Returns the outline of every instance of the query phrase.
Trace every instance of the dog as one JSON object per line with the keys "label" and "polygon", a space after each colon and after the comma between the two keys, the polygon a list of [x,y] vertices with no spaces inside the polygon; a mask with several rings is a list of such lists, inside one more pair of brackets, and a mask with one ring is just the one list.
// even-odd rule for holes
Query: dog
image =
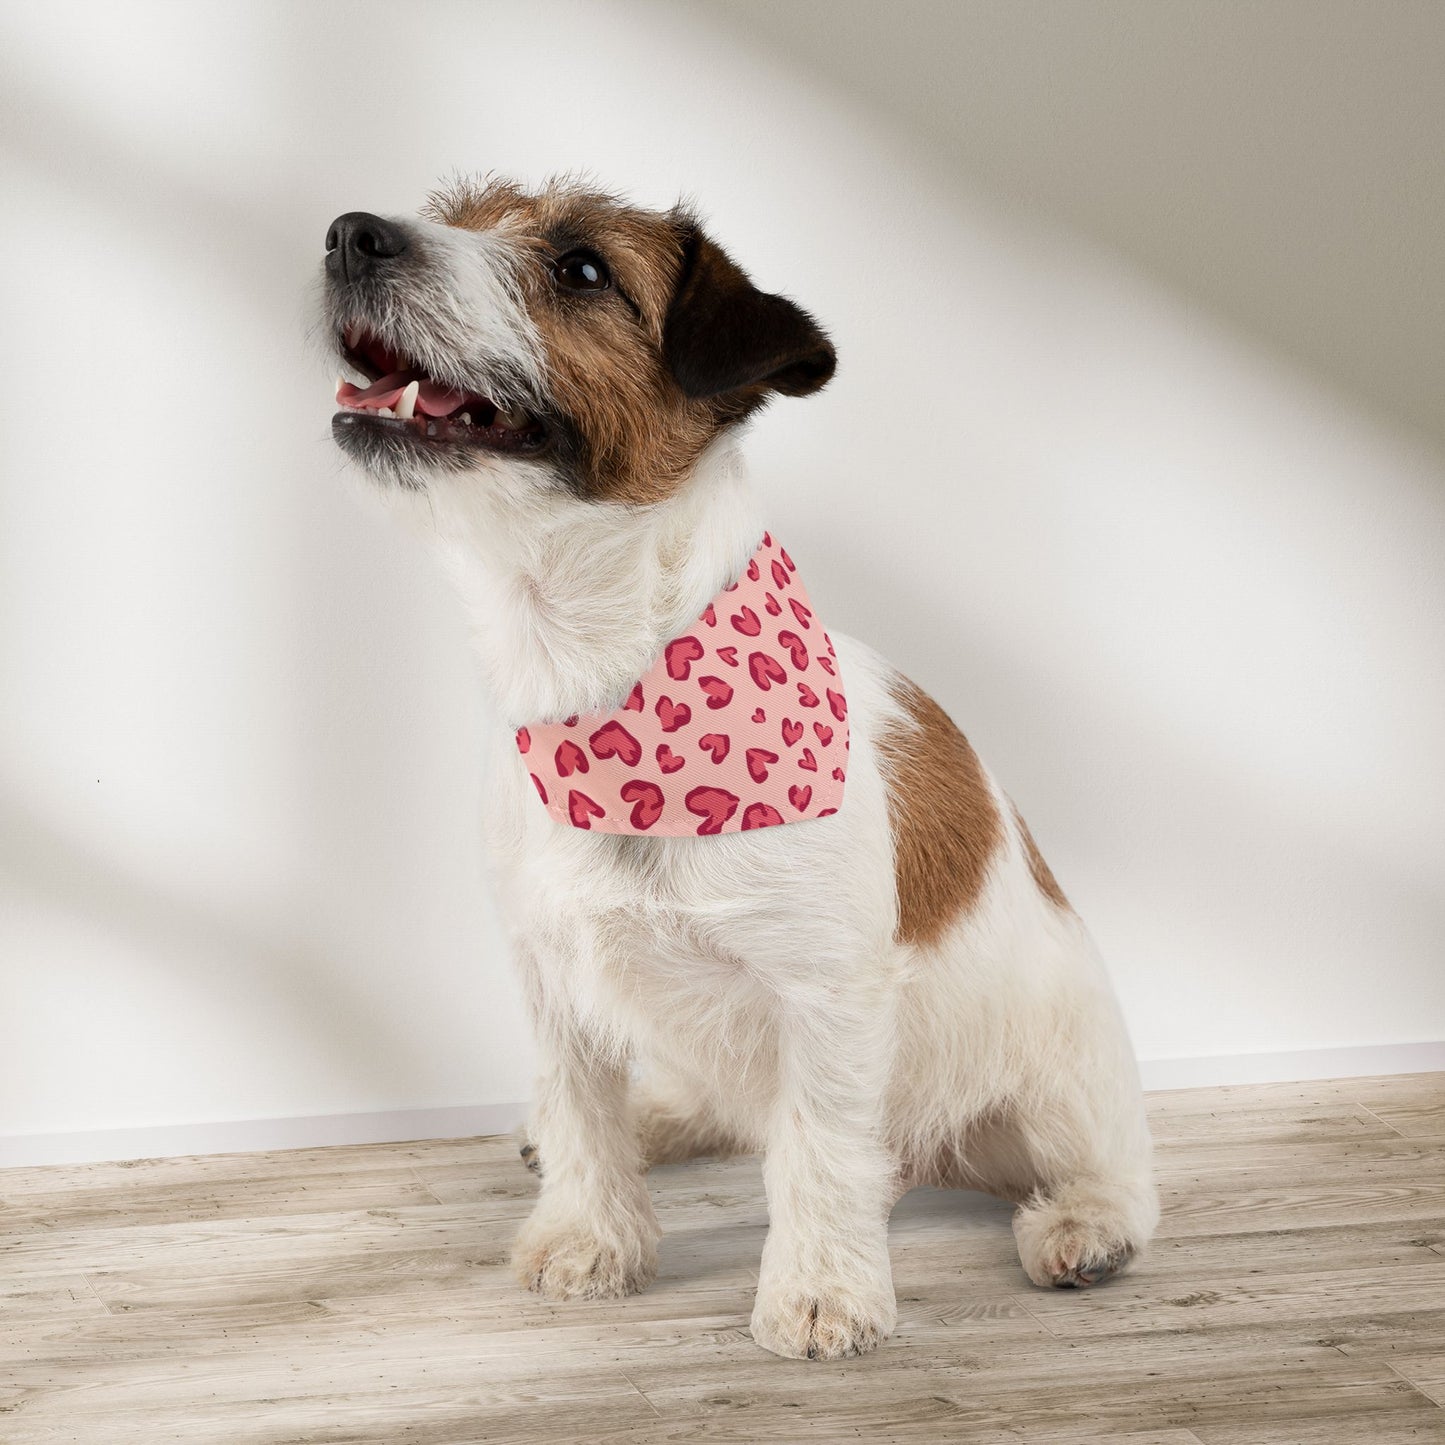
{"label": "dog", "polygon": [[[759,290],[686,208],[652,212],[568,179],[535,190],[494,180],[452,183],[411,219],[350,212],[331,224],[324,263],[322,326],[343,368],[332,432],[343,453],[398,503],[414,503],[467,610],[496,708],[488,839],[542,1066],[526,1152],[541,1168],[540,1195],[514,1246],[520,1282],[550,1298],[625,1296],[655,1277],[659,1230],[644,1178],[649,1165],[761,1151],[769,1217],[750,1329],[757,1344],[786,1357],[833,1360],[874,1349],[897,1323],[886,1234],[891,1205],[914,1185],[979,1188],[1011,1201],[1022,1269],[1036,1286],[1087,1287],[1117,1272],[1148,1243],[1159,1213],[1134,1053],[1098,953],[1015,808],[949,718],[924,692],[860,642],[826,634],[790,551],[766,532],[738,452],[744,426],[774,397],[815,394],[834,375],[835,348],[816,320],[789,299]],[[726,731],[710,727],[713,707],[734,709]]]}

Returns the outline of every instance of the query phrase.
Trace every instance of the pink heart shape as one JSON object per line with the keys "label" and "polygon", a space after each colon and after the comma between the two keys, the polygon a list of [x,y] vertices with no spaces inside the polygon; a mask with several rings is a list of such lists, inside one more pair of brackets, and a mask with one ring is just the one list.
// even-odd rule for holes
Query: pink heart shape
{"label": "pink heart shape", "polygon": [[749,669],[755,684],[763,691],[769,690],[773,683],[784,684],[788,678],[782,666],[777,660],[768,654],[760,652],[752,652],[749,657]]}
{"label": "pink heart shape", "polygon": [[692,789],[685,797],[685,805],[689,811],[705,819],[697,829],[698,835],[714,835],[720,833],[725,822],[732,817],[740,800],[735,794],[714,786],[703,786]]}
{"label": "pink heart shape", "polygon": [[734,691],[731,685],[722,679],[714,676],[707,676],[699,679],[699,686],[708,698],[706,706],[710,709],[715,710],[725,707],[732,697]]}
{"label": "pink heart shape", "polygon": [[662,731],[670,733],[675,732],[689,722],[691,717],[690,707],[684,703],[675,703],[664,694],[657,702],[655,709],[661,724]]}
{"label": "pink heart shape", "polygon": [[594,755],[601,761],[616,756],[628,767],[634,767],[641,760],[642,748],[638,740],[615,719],[610,719],[592,734],[588,741]]}
{"label": "pink heart shape", "polygon": [[704,647],[696,638],[689,635],[672,640],[665,649],[665,665],[669,676],[675,680],[686,680],[690,673],[691,663],[704,655]]}
{"label": "pink heart shape", "polygon": [[663,811],[664,797],[662,789],[655,783],[642,779],[630,779],[621,787],[620,794],[623,801],[634,804],[630,816],[631,826],[640,831],[646,831],[656,823]]}
{"label": "pink heart shape", "polygon": [[771,805],[761,802],[754,802],[745,810],[741,825],[742,830],[747,830],[780,825],[785,821],[779,812]]}
{"label": "pink heart shape", "polygon": [[730,735],[715,733],[710,733],[702,736],[699,740],[699,749],[711,752],[713,763],[720,763],[727,755],[730,749]]}
{"label": "pink heart shape", "polygon": [[569,795],[569,817],[574,827],[586,830],[591,830],[591,817],[605,817],[605,810],[594,800],[577,790],[570,790]]}
{"label": "pink heart shape", "polygon": [[748,771],[754,782],[761,783],[767,779],[769,765],[777,763],[779,759],[777,754],[763,748],[749,747],[746,751],[746,762]]}
{"label": "pink heart shape", "polygon": [[554,761],[557,773],[564,779],[575,772],[582,773],[589,771],[590,765],[588,758],[579,745],[573,740],[569,738],[563,740],[555,750]]}
{"label": "pink heart shape", "polygon": [[808,665],[808,651],[801,638],[794,632],[787,630],[783,630],[778,633],[779,645],[789,650],[795,670],[805,670]]}

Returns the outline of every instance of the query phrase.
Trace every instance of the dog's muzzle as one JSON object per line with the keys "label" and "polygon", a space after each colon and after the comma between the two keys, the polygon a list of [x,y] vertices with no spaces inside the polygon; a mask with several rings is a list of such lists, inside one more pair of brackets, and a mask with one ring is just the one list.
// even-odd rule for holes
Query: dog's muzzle
{"label": "dog's muzzle", "polygon": [[325,242],[327,271],[334,279],[351,282],[363,279],[404,255],[409,247],[408,237],[400,227],[371,213],[351,212],[337,217],[328,229]]}

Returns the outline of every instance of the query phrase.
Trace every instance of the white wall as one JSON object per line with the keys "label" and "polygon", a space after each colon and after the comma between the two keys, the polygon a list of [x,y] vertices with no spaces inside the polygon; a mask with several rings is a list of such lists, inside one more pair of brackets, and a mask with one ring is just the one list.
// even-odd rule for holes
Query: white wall
{"label": "white wall", "polygon": [[778,405],[757,427],[750,451],[773,518],[834,624],[883,648],[950,707],[1015,796],[1111,959],[1141,1055],[1152,1058],[1445,1039],[1445,629],[1445,456],[1104,249],[985,200],[902,124],[730,31],[728,10],[640,4],[10,5],[0,8],[3,386],[0,390],[0,1136],[516,1101],[530,1088],[526,1032],[483,880],[477,735],[486,717],[457,611],[422,551],[341,474],[329,441],[329,374],[304,349],[305,296],[330,218],[344,209],[410,210],[439,173],[494,168],[529,178],[578,166],[650,203],[691,193],[760,282],[791,291],[832,326],[843,360],[837,383],[815,402]]}

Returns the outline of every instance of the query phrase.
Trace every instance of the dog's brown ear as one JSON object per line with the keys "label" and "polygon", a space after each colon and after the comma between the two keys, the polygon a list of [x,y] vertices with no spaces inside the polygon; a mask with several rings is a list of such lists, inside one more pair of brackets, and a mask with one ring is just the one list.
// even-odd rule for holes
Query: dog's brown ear
{"label": "dog's brown ear", "polygon": [[714,397],[751,388],[804,397],[822,388],[832,376],[837,361],[832,343],[811,316],[786,297],[760,291],[734,262],[691,222],[682,222],[683,259],[677,285],[663,326],[663,361],[687,396],[698,398]]}

